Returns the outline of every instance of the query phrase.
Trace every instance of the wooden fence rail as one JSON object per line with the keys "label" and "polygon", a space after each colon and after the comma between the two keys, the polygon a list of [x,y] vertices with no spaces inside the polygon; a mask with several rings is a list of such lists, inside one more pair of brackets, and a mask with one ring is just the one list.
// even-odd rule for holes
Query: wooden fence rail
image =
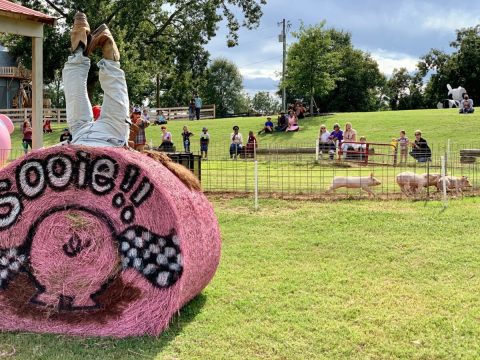
{"label": "wooden fence rail", "polygon": [[[189,118],[189,114],[188,107],[173,107],[171,108],[150,108],[149,113],[152,120],[156,118],[157,110],[163,111],[163,114],[167,120],[183,120]],[[18,123],[22,122],[32,113],[31,108],[26,108],[22,109],[0,109],[0,114],[6,114],[14,123]],[[66,109],[62,108],[57,109],[51,108],[43,108],[43,118],[49,118],[53,122],[61,123],[62,122],[66,122]],[[212,119],[216,117],[216,112],[215,105],[206,105],[201,109],[200,114],[201,119]]]}

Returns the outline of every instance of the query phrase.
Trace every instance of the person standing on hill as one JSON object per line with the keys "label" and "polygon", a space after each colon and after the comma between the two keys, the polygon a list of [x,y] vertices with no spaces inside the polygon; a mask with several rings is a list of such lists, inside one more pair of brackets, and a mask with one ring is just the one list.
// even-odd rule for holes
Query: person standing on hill
{"label": "person standing on hill", "polygon": [[195,93],[194,99],[195,105],[195,109],[196,119],[199,120],[200,120],[200,111],[202,107],[203,103],[202,104],[202,100],[199,96],[198,93]]}
{"label": "person standing on hill", "polygon": [[202,132],[202,133],[200,136],[200,148],[201,152],[202,160],[207,160],[208,158],[208,149],[210,138],[210,136],[206,127],[203,127]]}
{"label": "person standing on hill", "polygon": [[27,154],[28,152],[28,148],[29,146],[31,150],[32,148],[32,129],[30,121],[31,119],[31,114],[27,117],[29,118],[24,120],[22,127],[23,138],[22,141],[22,146],[24,150],[24,153]]}
{"label": "person standing on hill", "polygon": [[184,149],[185,152],[188,153],[190,152],[190,137],[194,135],[193,133],[189,131],[187,126],[185,126],[184,125],[182,134]]}
{"label": "person standing on hill", "polygon": [[192,98],[189,104],[189,120],[194,120],[196,116],[196,110],[195,99]]}

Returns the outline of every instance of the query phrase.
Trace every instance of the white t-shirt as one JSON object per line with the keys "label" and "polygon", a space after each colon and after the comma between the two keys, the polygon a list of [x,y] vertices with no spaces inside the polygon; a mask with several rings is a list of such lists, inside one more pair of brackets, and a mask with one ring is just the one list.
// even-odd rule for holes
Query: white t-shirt
{"label": "white t-shirt", "polygon": [[241,134],[241,133],[236,134],[232,132],[230,136],[231,144],[240,144],[240,146],[243,142],[243,138]]}
{"label": "white t-shirt", "polygon": [[331,141],[329,140],[330,132],[328,130],[323,133],[321,133],[319,139],[320,143],[328,143]]}

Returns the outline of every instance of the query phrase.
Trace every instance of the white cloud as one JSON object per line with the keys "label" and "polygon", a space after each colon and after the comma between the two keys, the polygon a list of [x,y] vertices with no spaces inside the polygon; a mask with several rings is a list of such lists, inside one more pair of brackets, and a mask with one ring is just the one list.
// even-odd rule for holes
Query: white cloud
{"label": "white cloud", "polygon": [[241,68],[239,69],[244,79],[268,78],[276,79],[277,80],[280,78],[277,73],[279,71],[278,66],[279,65],[271,65],[271,66],[259,68]]}
{"label": "white cloud", "polygon": [[394,69],[398,69],[404,67],[410,72],[414,71],[419,60],[417,57],[414,57],[407,54],[387,51],[380,49],[372,52],[371,53],[372,58],[378,62],[380,71],[389,77],[391,75]]}
{"label": "white cloud", "polygon": [[474,16],[475,12],[468,12],[461,10],[455,9],[450,9],[442,14],[436,14],[428,15],[423,18],[422,28],[429,30],[439,30],[446,31],[444,30],[453,31],[457,29],[469,27],[477,25],[479,22],[479,17]]}

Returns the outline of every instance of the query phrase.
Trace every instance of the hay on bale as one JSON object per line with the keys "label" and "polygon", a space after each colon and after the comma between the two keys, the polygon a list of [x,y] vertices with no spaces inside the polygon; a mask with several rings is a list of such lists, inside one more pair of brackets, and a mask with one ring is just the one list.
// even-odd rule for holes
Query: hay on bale
{"label": "hay on bale", "polygon": [[218,224],[211,206],[205,196],[199,190],[199,184],[188,170],[180,169],[160,154],[143,154],[118,148],[99,148],[68,146],[35,151],[0,170],[0,206],[3,210],[0,217],[0,302],[3,312],[0,330],[28,331],[90,336],[107,336],[122,337],[148,334],[157,335],[167,327],[172,316],[186,303],[202,291],[214,275],[220,258],[220,238]]}

